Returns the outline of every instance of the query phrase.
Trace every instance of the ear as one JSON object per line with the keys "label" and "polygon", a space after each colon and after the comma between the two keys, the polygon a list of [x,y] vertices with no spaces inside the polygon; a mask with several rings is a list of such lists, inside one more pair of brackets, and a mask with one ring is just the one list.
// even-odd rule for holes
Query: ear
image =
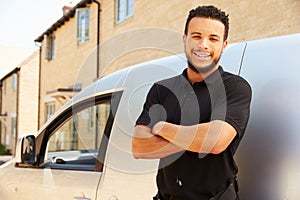
{"label": "ear", "polygon": [[222,53],[223,53],[228,45],[228,40],[225,40],[223,43],[223,48]]}
{"label": "ear", "polygon": [[187,37],[185,33],[183,36],[183,42],[185,45]]}

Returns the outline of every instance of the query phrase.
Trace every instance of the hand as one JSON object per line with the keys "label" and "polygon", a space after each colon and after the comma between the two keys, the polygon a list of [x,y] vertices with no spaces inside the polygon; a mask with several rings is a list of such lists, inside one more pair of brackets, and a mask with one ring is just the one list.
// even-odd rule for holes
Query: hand
{"label": "hand", "polygon": [[161,132],[164,127],[166,123],[167,122],[161,121],[158,122],[154,125],[152,129],[152,133],[153,135],[157,135]]}

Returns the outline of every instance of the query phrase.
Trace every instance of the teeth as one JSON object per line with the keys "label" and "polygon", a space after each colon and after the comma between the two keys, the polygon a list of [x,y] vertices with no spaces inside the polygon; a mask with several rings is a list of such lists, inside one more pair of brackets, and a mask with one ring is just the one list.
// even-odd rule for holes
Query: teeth
{"label": "teeth", "polygon": [[194,52],[197,56],[205,58],[205,57],[209,57],[210,55],[210,53],[204,52]]}

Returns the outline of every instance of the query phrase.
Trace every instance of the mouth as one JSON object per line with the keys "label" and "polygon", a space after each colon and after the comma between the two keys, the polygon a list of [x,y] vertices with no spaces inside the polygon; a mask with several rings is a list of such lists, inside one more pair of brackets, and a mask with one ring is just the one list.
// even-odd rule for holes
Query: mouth
{"label": "mouth", "polygon": [[192,51],[193,55],[195,55],[197,59],[202,60],[200,61],[205,61],[210,59],[211,58],[211,54],[209,52],[199,51],[193,51],[193,53]]}

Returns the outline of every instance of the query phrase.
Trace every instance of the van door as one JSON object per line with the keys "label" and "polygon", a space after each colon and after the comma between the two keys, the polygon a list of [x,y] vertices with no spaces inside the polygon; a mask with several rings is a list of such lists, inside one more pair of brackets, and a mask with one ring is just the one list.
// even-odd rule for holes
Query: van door
{"label": "van door", "polygon": [[[103,166],[108,140],[110,136],[110,132],[114,119],[112,106],[111,103],[113,97],[118,95],[107,94],[100,97],[94,97],[89,99],[85,99],[67,109],[54,119],[52,123],[46,128],[42,138],[37,138],[42,145],[38,153],[40,158],[38,168],[27,168],[23,175],[23,179],[21,183],[20,199],[25,200],[42,199],[46,200],[59,199],[96,200],[98,184],[102,176]],[[116,98],[114,100],[114,106],[118,105]]]}
{"label": "van door", "polygon": [[107,157],[105,164],[105,176],[102,177],[98,190],[99,190],[97,200],[136,200],[151,199],[157,193],[156,182],[156,175],[158,167],[159,159],[136,159],[133,157],[131,148],[132,144],[132,137],[134,132],[135,122],[140,114],[148,92],[154,82],[180,74],[186,66],[186,60],[184,55],[178,55],[140,64],[139,66],[133,68],[126,74],[126,78],[123,83],[124,90],[117,114],[116,113],[112,134],[109,141]]}
{"label": "van door", "polygon": [[241,199],[262,199],[266,200],[281,199],[300,199],[300,193],[299,189],[300,179],[300,147],[299,143],[300,139],[299,129],[300,109],[300,81],[299,76],[300,68],[299,63],[300,41],[300,34],[290,35],[254,41],[248,43],[241,72],[241,76],[248,80],[252,88],[253,96],[251,104],[251,113],[247,129],[238,151],[237,157],[239,168]]}
{"label": "van door", "polygon": [[247,43],[238,43],[230,45],[229,45],[223,54],[220,61],[220,65],[224,68],[225,71],[238,75],[240,71],[241,64],[243,59],[244,52],[246,48]]}

